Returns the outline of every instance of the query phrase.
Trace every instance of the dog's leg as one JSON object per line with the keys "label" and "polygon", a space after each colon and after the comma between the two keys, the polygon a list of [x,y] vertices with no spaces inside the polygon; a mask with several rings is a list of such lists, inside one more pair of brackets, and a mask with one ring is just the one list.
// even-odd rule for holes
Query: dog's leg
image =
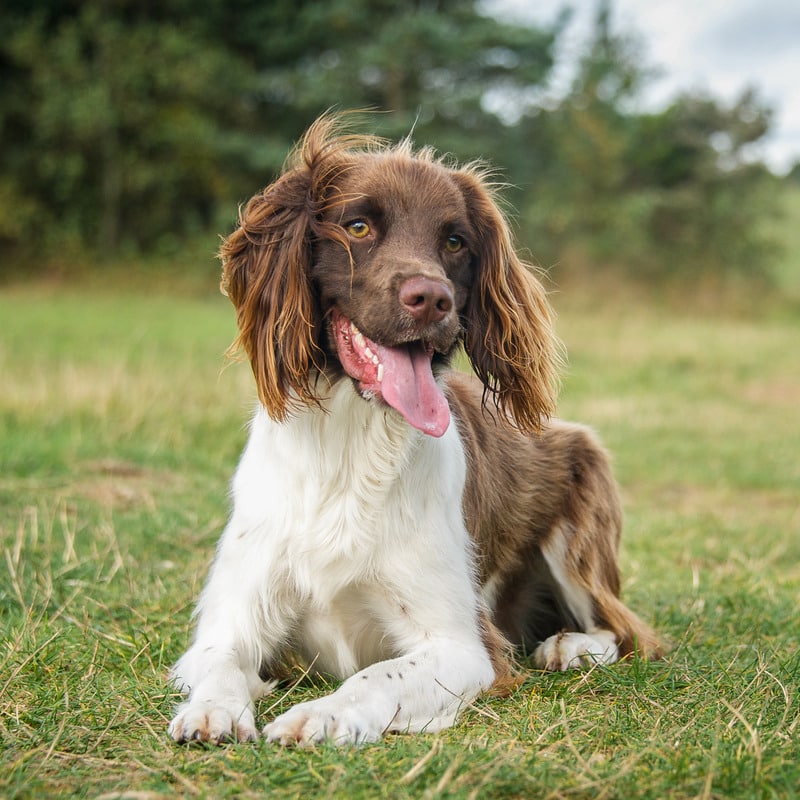
{"label": "dog's leg", "polygon": [[595,629],[591,633],[571,632],[564,632],[551,636],[537,647],[533,655],[534,663],[538,668],[551,671],[565,671],[569,669],[589,667],[595,664],[611,664],[618,660],[618,649],[616,636],[610,631],[602,629]]}
{"label": "dog's leg", "polygon": [[570,539],[577,534],[569,525],[562,525],[554,529],[549,539],[542,548],[542,553],[563,601],[577,625],[578,631],[562,631],[548,637],[534,651],[533,660],[538,668],[559,671],[590,666],[594,664],[611,664],[619,659],[619,639],[613,631],[604,628],[597,621],[595,595],[610,593],[610,589],[604,585],[602,575],[599,570],[593,570],[595,586],[587,589],[585,576],[576,573],[574,564],[570,557]]}
{"label": "dog's leg", "polygon": [[296,705],[265,727],[264,734],[269,741],[287,745],[305,746],[325,741],[337,744],[359,744],[377,740],[387,732],[436,732],[452,725],[463,707],[471,702],[479,692],[491,685],[494,675],[489,656],[481,642],[441,640],[417,652],[373,664],[347,679],[335,692],[322,698]]}
{"label": "dog's leg", "polygon": [[547,543],[540,549],[577,630],[565,630],[549,636],[533,652],[533,661],[539,668],[551,670],[563,670],[590,666],[594,664],[609,664],[634,652],[645,659],[660,658],[664,647],[656,633],[619,599],[616,565],[610,573],[608,563],[603,566],[596,561],[597,552],[588,552],[577,545],[573,538],[580,535],[569,524],[556,527]]}
{"label": "dog's leg", "polygon": [[270,686],[260,681],[255,672],[244,665],[240,654],[233,648],[222,650],[214,646],[203,646],[202,642],[197,642],[178,663],[173,672],[173,681],[182,689],[189,692],[187,700],[179,706],[169,728],[169,733],[177,742],[204,741],[215,743],[255,740],[257,736],[253,700]]}
{"label": "dog's leg", "polygon": [[[269,665],[278,652],[274,643],[285,641],[292,620],[274,613],[266,618],[263,586],[270,586],[269,570],[265,567],[266,579],[259,571],[249,572],[231,566],[242,562],[240,558],[228,559],[228,548],[235,549],[239,541],[235,529],[223,535],[220,550],[198,605],[195,641],[172,669],[171,679],[178,689],[188,695],[186,701],[179,706],[169,728],[170,736],[180,743],[193,740],[213,742],[255,740],[258,735],[254,715],[254,701],[275,686],[269,673]],[[291,602],[268,604],[271,609],[292,608]]]}
{"label": "dog's leg", "polygon": [[179,705],[169,727],[169,733],[176,742],[199,741],[219,744],[228,741],[252,741],[259,738],[254,715],[254,701],[276,685],[263,669],[259,670],[253,655],[228,631],[216,637],[209,635],[211,629],[203,625],[202,613],[197,636],[194,643],[173,668],[171,678],[178,689],[187,694],[187,700]]}

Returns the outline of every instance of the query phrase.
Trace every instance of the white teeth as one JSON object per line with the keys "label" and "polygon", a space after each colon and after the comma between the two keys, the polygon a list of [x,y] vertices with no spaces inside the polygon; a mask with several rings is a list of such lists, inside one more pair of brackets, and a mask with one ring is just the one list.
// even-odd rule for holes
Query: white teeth
{"label": "white teeth", "polygon": [[353,340],[359,349],[363,350],[364,357],[370,361],[373,365],[377,367],[377,380],[380,382],[383,378],[383,366],[380,362],[377,354],[373,353],[371,349],[366,344],[366,340],[364,336],[351,320],[349,328]]}

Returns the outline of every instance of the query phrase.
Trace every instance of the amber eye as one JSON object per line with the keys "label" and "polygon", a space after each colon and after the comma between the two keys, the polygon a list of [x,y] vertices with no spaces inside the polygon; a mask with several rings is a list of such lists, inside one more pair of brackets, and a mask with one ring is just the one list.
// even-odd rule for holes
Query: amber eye
{"label": "amber eye", "polygon": [[445,241],[445,249],[450,253],[458,253],[464,246],[464,241],[459,235],[450,235]]}
{"label": "amber eye", "polygon": [[353,238],[362,239],[369,235],[371,231],[369,224],[363,220],[354,220],[346,225],[346,230]]}

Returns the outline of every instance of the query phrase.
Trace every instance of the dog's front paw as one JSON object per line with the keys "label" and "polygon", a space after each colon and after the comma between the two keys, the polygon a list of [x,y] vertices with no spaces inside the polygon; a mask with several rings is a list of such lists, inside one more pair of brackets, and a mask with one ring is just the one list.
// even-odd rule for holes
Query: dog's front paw
{"label": "dog's front paw", "polygon": [[614,635],[607,631],[598,631],[592,634],[573,632],[566,632],[551,636],[538,646],[533,655],[534,663],[541,669],[552,671],[565,671],[569,669],[590,667],[595,664],[611,664],[618,660],[618,650]]}
{"label": "dog's front paw", "polygon": [[181,706],[169,726],[169,734],[178,743],[195,741],[219,744],[230,741],[254,741],[258,737],[253,712],[247,707],[233,708],[229,705],[207,701],[190,701]]}
{"label": "dog's front paw", "polygon": [[376,730],[364,714],[354,707],[344,707],[328,698],[323,698],[319,700],[298,704],[266,726],[263,732],[268,741],[285,746],[297,746],[304,747],[327,741],[337,745],[356,745],[378,740],[382,735],[382,730]]}

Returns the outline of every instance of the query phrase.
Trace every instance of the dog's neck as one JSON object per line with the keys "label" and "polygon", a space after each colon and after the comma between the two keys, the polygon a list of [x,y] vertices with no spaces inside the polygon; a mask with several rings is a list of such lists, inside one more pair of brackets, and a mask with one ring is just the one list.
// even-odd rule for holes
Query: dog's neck
{"label": "dog's neck", "polygon": [[362,397],[350,379],[344,376],[330,383],[324,374],[316,383],[321,405],[295,406],[285,421],[279,423],[268,419],[263,408],[259,416],[271,429],[269,433],[270,440],[279,448],[283,443],[305,458],[313,454],[315,466],[325,474],[319,476],[324,480],[326,475],[336,475],[349,465],[352,470],[383,477],[389,480],[397,476],[419,448],[434,445],[436,440],[417,431],[396,411],[381,401]]}

